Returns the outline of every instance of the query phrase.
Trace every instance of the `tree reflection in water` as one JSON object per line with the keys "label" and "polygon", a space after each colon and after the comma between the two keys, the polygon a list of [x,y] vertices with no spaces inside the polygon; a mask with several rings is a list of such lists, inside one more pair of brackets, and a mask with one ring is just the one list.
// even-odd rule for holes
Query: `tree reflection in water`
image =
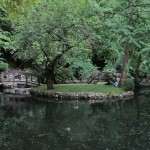
{"label": "tree reflection in water", "polygon": [[[113,150],[122,149],[132,149],[141,150],[145,149],[150,146],[149,140],[150,136],[150,128],[149,130],[150,122],[150,104],[148,94],[150,94],[148,90],[146,91],[142,91],[136,95],[134,99],[131,100],[101,103],[95,103],[91,104],[87,102],[64,102],[41,103],[36,101],[36,98],[31,97],[20,100],[14,101],[14,106],[12,102],[11,105],[6,104],[1,105],[0,110],[0,150],[10,149],[13,150],[50,150],[48,149],[57,150],[98,150],[115,149]],[[68,132],[66,132],[66,128],[72,129]],[[79,109],[74,109],[77,105]]]}

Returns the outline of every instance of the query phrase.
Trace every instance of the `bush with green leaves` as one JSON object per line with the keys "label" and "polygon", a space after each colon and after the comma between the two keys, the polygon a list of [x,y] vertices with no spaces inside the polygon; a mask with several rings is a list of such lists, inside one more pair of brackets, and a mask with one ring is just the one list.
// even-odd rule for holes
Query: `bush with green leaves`
{"label": "bush with green leaves", "polygon": [[126,78],[124,82],[124,88],[123,86],[124,90],[129,91],[133,91],[135,88],[135,84],[133,79],[131,78]]}
{"label": "bush with green leaves", "polygon": [[8,69],[8,64],[0,60],[0,71],[4,71]]}

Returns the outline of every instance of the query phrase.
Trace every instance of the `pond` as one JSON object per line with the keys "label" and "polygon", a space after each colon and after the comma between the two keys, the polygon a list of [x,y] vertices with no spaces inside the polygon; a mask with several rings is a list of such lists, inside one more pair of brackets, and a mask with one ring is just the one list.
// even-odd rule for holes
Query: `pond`
{"label": "pond", "polygon": [[0,150],[145,150],[150,148],[150,100],[149,98],[150,94],[150,90],[142,90],[136,94],[134,99],[129,100],[101,103],[94,103],[75,101],[60,102],[42,103],[38,101],[36,97],[25,97],[9,95],[1,95],[0,104]]}

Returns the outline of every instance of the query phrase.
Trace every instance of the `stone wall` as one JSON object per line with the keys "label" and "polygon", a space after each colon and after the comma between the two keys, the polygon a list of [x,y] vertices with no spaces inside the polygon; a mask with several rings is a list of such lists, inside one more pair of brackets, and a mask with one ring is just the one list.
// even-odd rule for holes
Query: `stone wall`
{"label": "stone wall", "polygon": [[102,93],[86,92],[75,93],[73,92],[57,92],[43,91],[32,89],[30,93],[35,96],[42,96],[47,97],[51,99],[64,100],[62,99],[67,100],[95,100],[102,101],[106,100],[121,99],[129,99],[133,97],[134,93],[135,92],[129,91],[128,91],[122,94],[118,95],[117,96],[111,93]]}

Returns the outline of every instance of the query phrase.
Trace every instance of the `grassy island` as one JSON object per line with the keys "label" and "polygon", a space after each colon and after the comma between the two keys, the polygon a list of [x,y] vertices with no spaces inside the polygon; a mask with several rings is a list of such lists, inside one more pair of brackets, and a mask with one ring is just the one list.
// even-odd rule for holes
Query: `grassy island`
{"label": "grassy island", "polygon": [[[135,92],[129,91],[124,91],[123,89],[116,87],[106,85],[102,84],[56,84],[58,85],[54,85],[54,89],[48,91],[46,86],[41,86],[31,89],[31,94],[37,96],[44,96],[49,97],[49,101],[54,100],[63,100],[61,99],[68,100],[94,100],[95,103],[95,100],[99,102],[107,101],[108,100],[129,98],[133,97],[134,93]],[[43,97],[41,100],[42,101],[44,101]]]}
{"label": "grassy island", "polygon": [[[54,84],[54,89],[48,91],[51,92],[70,92],[68,93],[72,92],[76,93],[85,92],[102,93],[113,93],[114,95],[118,95],[123,93],[124,91],[124,90],[117,87],[110,86],[101,84],[56,84],[55,86]],[[34,88],[36,90],[47,91],[47,90],[46,86],[41,86]]]}

